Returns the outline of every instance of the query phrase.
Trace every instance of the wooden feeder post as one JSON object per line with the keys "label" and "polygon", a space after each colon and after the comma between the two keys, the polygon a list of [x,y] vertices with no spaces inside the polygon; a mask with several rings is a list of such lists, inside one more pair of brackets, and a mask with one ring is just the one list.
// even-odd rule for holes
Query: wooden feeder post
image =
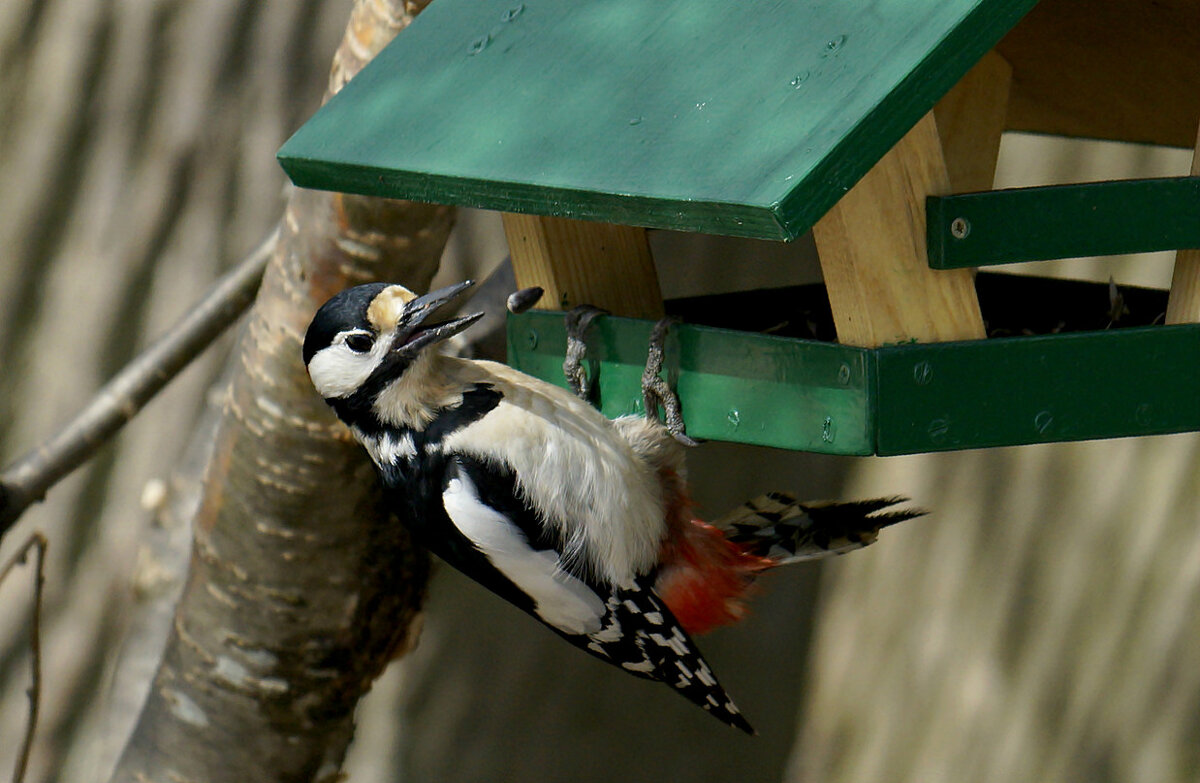
{"label": "wooden feeder post", "polygon": [[963,269],[946,272],[929,269],[926,253],[924,207],[925,197],[949,192],[949,180],[933,115],[928,113],[813,228],[840,343],[868,347],[911,340],[934,342],[984,338],[983,324],[970,270]]}
{"label": "wooden feeder post", "polygon": [[663,312],[663,303],[645,228],[505,212],[503,222],[518,287],[540,286],[545,290],[540,308],[566,310],[581,304],[589,304],[619,315],[637,318],[659,318]]}
{"label": "wooden feeder post", "polygon": [[[1192,248],[1177,250],[1165,320],[1168,324],[1191,323],[1200,323],[1200,249]],[[1200,127],[1198,133],[1190,170],[1192,175],[1200,175]]]}

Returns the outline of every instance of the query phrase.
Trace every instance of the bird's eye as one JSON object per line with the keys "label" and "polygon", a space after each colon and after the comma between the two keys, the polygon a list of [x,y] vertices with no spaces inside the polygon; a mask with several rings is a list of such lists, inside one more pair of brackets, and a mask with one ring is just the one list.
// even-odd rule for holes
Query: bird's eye
{"label": "bird's eye", "polygon": [[369,334],[359,332],[350,335],[345,338],[345,345],[352,351],[356,353],[364,353],[371,350],[373,343],[373,339]]}

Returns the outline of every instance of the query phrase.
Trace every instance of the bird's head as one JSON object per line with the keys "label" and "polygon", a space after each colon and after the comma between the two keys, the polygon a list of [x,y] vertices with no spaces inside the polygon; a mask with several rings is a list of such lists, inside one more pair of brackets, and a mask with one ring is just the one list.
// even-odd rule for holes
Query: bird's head
{"label": "bird's head", "polygon": [[402,286],[377,283],[354,287],[337,294],[318,309],[305,334],[302,354],[310,377],[318,392],[327,400],[347,398],[359,392],[377,392],[402,376],[426,348],[462,331],[484,315],[479,313],[441,322],[426,323],[429,316],[471,286],[471,280],[418,296]]}

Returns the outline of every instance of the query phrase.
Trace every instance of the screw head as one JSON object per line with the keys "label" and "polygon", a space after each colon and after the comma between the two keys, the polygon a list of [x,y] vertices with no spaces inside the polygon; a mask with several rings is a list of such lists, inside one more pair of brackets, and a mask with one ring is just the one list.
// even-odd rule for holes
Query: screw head
{"label": "screw head", "polygon": [[941,444],[945,442],[949,433],[950,427],[950,422],[944,418],[939,418],[931,421],[926,429],[931,443],[936,444]]}
{"label": "screw head", "polygon": [[960,240],[964,239],[969,235],[971,228],[969,221],[962,217],[957,217],[952,220],[950,226],[950,231],[953,237]]}

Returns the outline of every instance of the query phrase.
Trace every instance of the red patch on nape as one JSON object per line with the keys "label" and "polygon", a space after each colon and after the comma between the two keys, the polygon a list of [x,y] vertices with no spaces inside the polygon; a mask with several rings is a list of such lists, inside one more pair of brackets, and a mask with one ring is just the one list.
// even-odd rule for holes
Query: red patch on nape
{"label": "red patch on nape", "polygon": [[689,634],[701,634],[721,626],[735,623],[747,613],[746,601],[756,576],[774,565],[771,560],[751,554],[727,540],[719,530],[697,519],[693,519],[675,528],[664,547],[661,569],[654,589]]}

